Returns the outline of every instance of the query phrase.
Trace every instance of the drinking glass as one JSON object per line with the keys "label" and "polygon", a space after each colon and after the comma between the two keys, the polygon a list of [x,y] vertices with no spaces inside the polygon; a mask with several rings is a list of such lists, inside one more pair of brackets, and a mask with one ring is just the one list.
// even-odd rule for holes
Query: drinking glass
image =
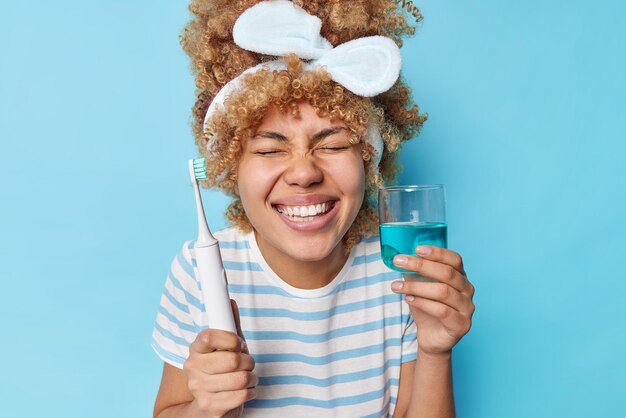
{"label": "drinking glass", "polygon": [[396,267],[393,263],[393,257],[398,254],[405,254],[416,256],[415,248],[420,245],[429,245],[447,248],[447,226],[445,218],[445,194],[444,185],[439,184],[431,185],[414,185],[386,187],[378,190],[378,203],[381,252],[384,263],[390,268],[403,273],[405,280],[433,281],[416,273]]}

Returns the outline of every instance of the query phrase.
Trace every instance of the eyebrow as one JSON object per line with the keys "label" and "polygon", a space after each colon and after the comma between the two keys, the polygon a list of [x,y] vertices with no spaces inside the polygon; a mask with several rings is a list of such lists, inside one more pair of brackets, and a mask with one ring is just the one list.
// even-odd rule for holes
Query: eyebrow
{"label": "eyebrow", "polygon": [[[334,134],[338,133],[342,130],[344,130],[347,128],[339,126],[333,126],[335,127],[326,128],[314,134],[312,138],[313,142],[318,142],[323,139]],[[259,137],[277,140],[283,142],[287,142],[288,138],[280,133],[272,131],[257,131],[254,137]]]}

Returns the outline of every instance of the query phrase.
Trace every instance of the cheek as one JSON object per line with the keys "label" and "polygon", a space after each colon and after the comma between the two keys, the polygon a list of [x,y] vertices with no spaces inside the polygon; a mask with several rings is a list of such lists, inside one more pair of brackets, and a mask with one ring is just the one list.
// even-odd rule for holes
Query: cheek
{"label": "cheek", "polygon": [[261,162],[245,160],[244,158],[238,166],[237,180],[240,197],[245,206],[246,201],[262,199],[265,200],[279,176],[279,170],[272,166]]}
{"label": "cheek", "polygon": [[346,159],[339,164],[333,164],[333,168],[329,168],[337,185],[343,192],[345,194],[353,197],[360,202],[364,196],[365,188],[365,183],[364,162],[359,156]]}

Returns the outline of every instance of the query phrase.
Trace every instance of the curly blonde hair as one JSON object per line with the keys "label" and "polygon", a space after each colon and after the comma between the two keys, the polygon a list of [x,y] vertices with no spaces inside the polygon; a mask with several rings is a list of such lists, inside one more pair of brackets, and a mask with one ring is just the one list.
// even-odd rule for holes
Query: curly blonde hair
{"label": "curly blonde hair", "polygon": [[[408,86],[400,79],[387,91],[370,99],[358,96],[332,80],[325,70],[305,71],[303,63],[296,55],[287,56],[287,69],[282,71],[260,70],[242,77],[240,92],[227,98],[223,109],[212,116],[208,130],[204,125],[204,119],[209,105],[219,90],[228,82],[249,68],[276,58],[244,50],[233,42],[232,31],[235,21],[243,11],[256,4],[260,0],[192,0],[189,8],[194,16],[185,29],[181,39],[182,48],[190,56],[196,80],[197,98],[193,111],[193,132],[201,155],[206,159],[208,179],[201,184],[203,188],[215,187],[232,196],[233,200],[227,211],[227,218],[242,231],[251,231],[251,226],[236,191],[238,161],[242,151],[242,139],[253,136],[269,106],[276,106],[279,110],[297,115],[299,102],[306,101],[316,110],[318,116],[342,120],[350,130],[352,143],[363,143],[362,152],[366,172],[365,198],[355,220],[343,239],[344,247],[347,251],[364,236],[375,235],[378,227],[374,198],[378,188],[392,181],[399,170],[398,152],[402,143],[417,135],[427,117],[412,102]],[[309,1],[295,0],[294,3],[322,20],[321,34],[334,46],[356,38],[377,35],[387,36],[402,46],[401,36],[414,34],[415,28],[408,24],[404,12],[398,8],[395,1],[383,0],[349,0]],[[372,119],[378,124],[384,144],[384,151],[378,168],[373,166],[371,159],[374,149],[366,142],[367,125]],[[422,16],[413,14],[420,21]],[[210,138],[211,147],[206,149]]]}

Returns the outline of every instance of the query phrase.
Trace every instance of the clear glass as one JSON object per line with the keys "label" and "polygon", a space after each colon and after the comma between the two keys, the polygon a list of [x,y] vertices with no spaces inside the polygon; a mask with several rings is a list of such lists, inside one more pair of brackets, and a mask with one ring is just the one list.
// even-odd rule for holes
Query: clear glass
{"label": "clear glass", "polygon": [[416,256],[415,249],[418,245],[429,245],[447,248],[447,226],[445,214],[445,190],[442,184],[418,185],[395,186],[379,189],[378,202],[381,252],[384,263],[391,269],[404,273],[405,279],[431,281],[419,274],[401,269],[393,265],[393,257],[398,254],[405,254]]}

